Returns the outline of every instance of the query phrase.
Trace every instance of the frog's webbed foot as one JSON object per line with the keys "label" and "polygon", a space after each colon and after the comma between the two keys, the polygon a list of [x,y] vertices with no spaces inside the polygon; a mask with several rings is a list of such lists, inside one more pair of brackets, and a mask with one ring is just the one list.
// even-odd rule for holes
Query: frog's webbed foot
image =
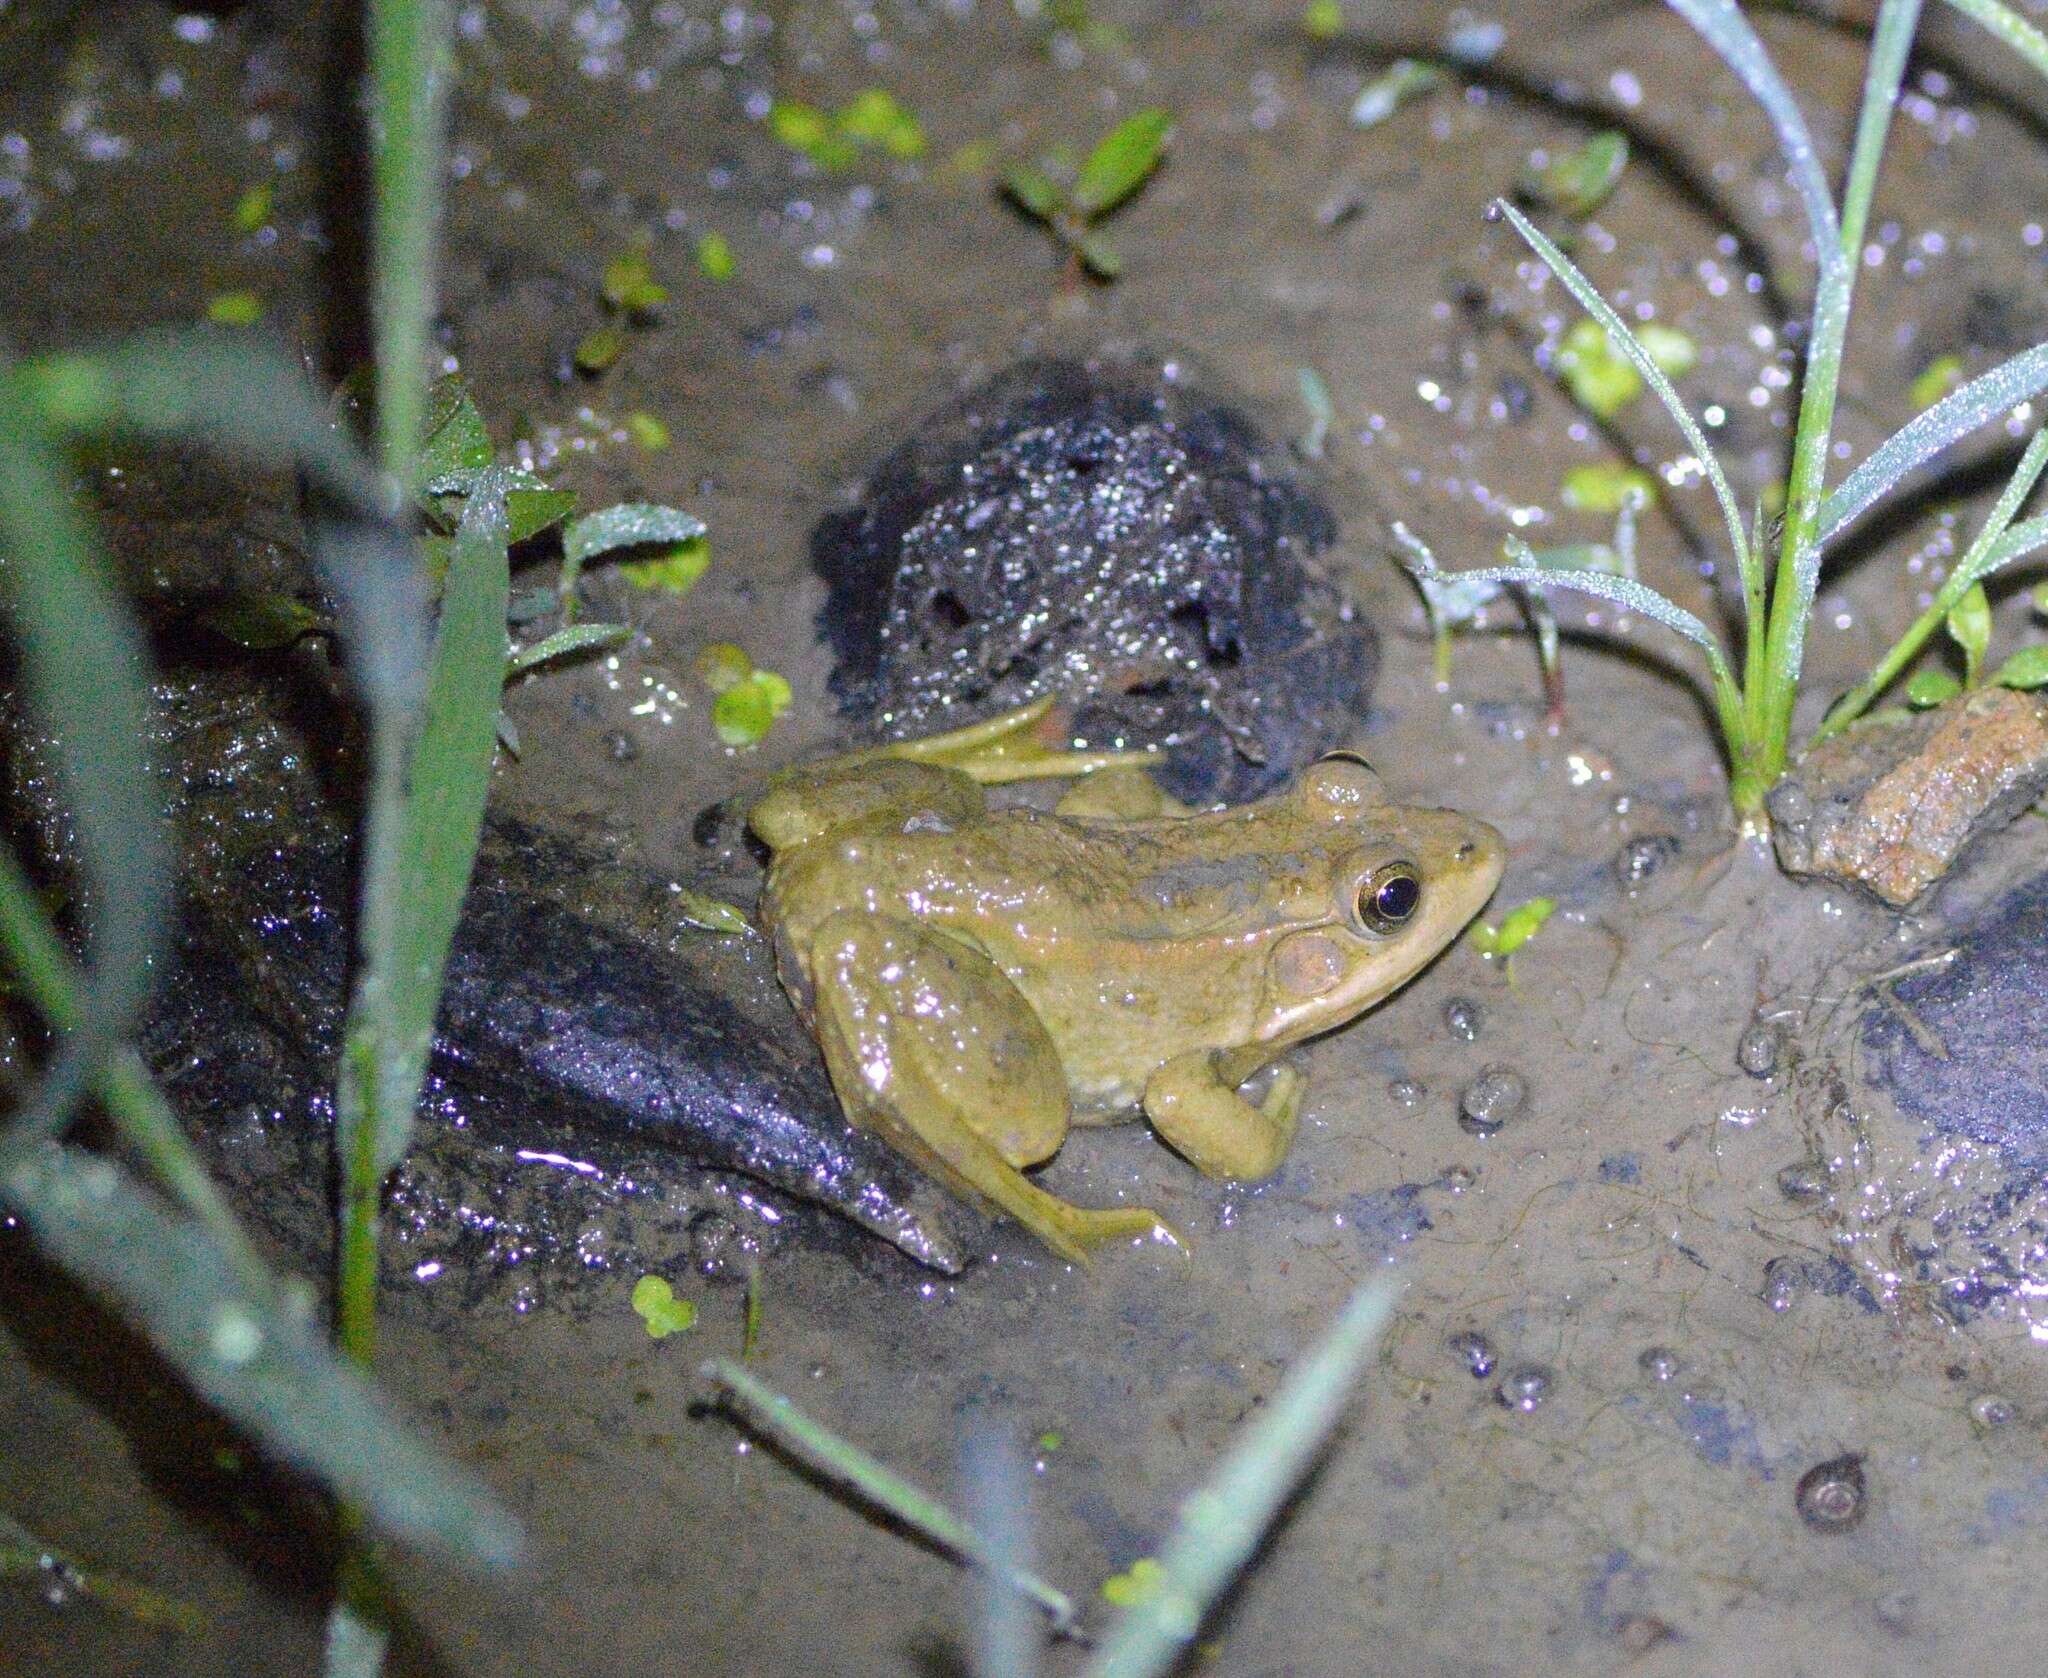
{"label": "frog's webbed foot", "polygon": [[1257,1050],[1219,1055],[1210,1051],[1194,1051],[1168,1061],[1149,1078],[1143,1096],[1144,1111],[1161,1137],[1207,1176],[1255,1181],[1272,1175],[1284,1160],[1295,1134],[1303,1092],[1301,1076],[1291,1066],[1279,1066],[1263,1102],[1255,1106],[1239,1095],[1237,1086],[1258,1069]]}
{"label": "frog's webbed foot", "polygon": [[874,1132],[955,1191],[1012,1216],[1061,1257],[1084,1263],[1091,1247],[1161,1232],[1179,1241],[1155,1213],[1137,1208],[1090,1210],[1076,1207],[1036,1187],[1018,1168],[1050,1158],[1065,1137],[1070,1113],[1065,1078],[1054,1045],[1022,994],[977,950],[907,919],[839,911],[820,924],[812,944],[816,1028],[835,1089],[852,1121]]}
{"label": "frog's webbed foot", "polygon": [[1044,744],[1038,728],[1054,705],[1054,696],[1047,695],[1027,705],[974,724],[926,738],[896,743],[879,749],[879,755],[953,768],[984,785],[1038,778],[1087,775],[1101,769],[1157,762],[1159,754],[1141,751],[1080,752]]}

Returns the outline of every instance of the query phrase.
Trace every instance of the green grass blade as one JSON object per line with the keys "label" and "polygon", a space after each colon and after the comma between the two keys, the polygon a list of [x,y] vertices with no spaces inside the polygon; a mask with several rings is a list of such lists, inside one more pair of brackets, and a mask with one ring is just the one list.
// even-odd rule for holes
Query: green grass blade
{"label": "green grass blade", "polygon": [[1701,464],[1721,510],[1744,589],[1750,621],[1761,624],[1763,600],[1762,560],[1751,548],[1739,505],[1714,450],[1668,379],[1633,332],[1570,258],[1510,203],[1496,199],[1495,206],[1628,359],[1677,424]]}
{"label": "green grass blade", "polygon": [[1953,8],[1969,16],[2017,52],[2042,75],[2048,76],[2048,35],[1999,0],[1947,0]]}
{"label": "green grass blade", "polygon": [[521,1546],[517,1528],[486,1492],[442,1462],[403,1427],[364,1377],[338,1359],[322,1338],[309,1303],[278,1288],[254,1289],[197,1225],[174,1217],[112,1162],[49,1143],[10,1168],[0,1188],[37,1240],[67,1271],[116,1304],[203,1398],[262,1438],[279,1455],[319,1477],[394,1536],[427,1545],[470,1563],[497,1568],[514,1562]]}
{"label": "green grass blade", "polygon": [[131,615],[107,583],[84,518],[73,505],[65,466],[30,397],[10,374],[0,377],[0,579],[32,714],[57,742],[57,763],[88,894],[90,980],[62,1046],[0,1138],[0,1151],[20,1150],[61,1131],[89,1084],[142,1009],[165,937],[169,910],[170,855],[153,776],[144,757],[148,705],[144,651]]}
{"label": "green grass blade", "polygon": [[1159,1559],[1165,1574],[1156,1592],[1122,1612],[1087,1671],[1088,1678],[1155,1678],[1171,1669],[1194,1637],[1210,1607],[1246,1563],[1265,1531],[1329,1437],[1391,1314],[1396,1288],[1384,1279],[1357,1290],[1323,1340],[1288,1377],[1205,1486],[1186,1501],[1176,1531]]}
{"label": "green grass blade", "polygon": [[[716,1358],[701,1365],[700,1376],[720,1388],[745,1419],[797,1459],[840,1484],[961,1560],[993,1570],[997,1560],[988,1541],[937,1501],[810,1416],[731,1359]],[[1070,1598],[1030,1573],[1012,1571],[1005,1575],[1011,1587],[1039,1604],[1049,1615],[1056,1632],[1072,1631],[1077,1617]]]}
{"label": "green grass blade", "polygon": [[575,624],[566,626],[533,643],[523,646],[511,655],[505,672],[507,681],[555,659],[623,644],[631,639],[633,631],[627,624]]}
{"label": "green grass blade", "polygon": [[368,121],[374,194],[372,309],[375,339],[378,457],[393,483],[408,483],[421,438],[430,328],[435,295],[435,250],[441,216],[443,114],[451,71],[448,52],[449,10],[446,0],[370,0],[368,30],[370,108]]}
{"label": "green grass blade", "polygon": [[1772,125],[1796,191],[1804,206],[1821,266],[1840,261],[1840,227],[1828,181],[1798,105],[1776,69],[1762,43],[1733,0],[1667,0],[1670,4],[1713,48],[1764,109]]}
{"label": "green grass blade", "polygon": [[2021,353],[1966,384],[1921,413],[1870,454],[1824,502],[1820,511],[1817,539],[1823,545],[1899,483],[1910,472],[1956,442],[2048,388],[2048,343]]}
{"label": "green grass blade", "polygon": [[657,544],[680,544],[702,539],[708,532],[703,521],[678,509],[647,503],[621,503],[570,521],[563,529],[564,562],[557,590],[567,610],[574,607],[574,593],[584,566],[592,558],[620,549]]}

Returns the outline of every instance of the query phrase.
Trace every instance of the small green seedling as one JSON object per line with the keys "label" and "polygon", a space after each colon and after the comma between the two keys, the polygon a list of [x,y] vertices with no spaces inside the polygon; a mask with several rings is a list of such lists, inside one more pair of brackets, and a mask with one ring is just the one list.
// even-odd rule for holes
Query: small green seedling
{"label": "small green seedling", "polygon": [[861,91],[835,112],[799,100],[776,100],[769,108],[767,123],[775,138],[822,169],[837,171],[853,167],[864,151],[879,150],[901,160],[913,160],[925,154],[928,142],[920,121],[887,90],[872,87]]}
{"label": "small green seedling", "polygon": [[1346,21],[1340,0],[1311,0],[1301,15],[1300,26],[1304,34],[1311,40],[1322,41],[1333,39],[1343,32]]}
{"label": "small green seedling", "polygon": [[1374,127],[1385,121],[1404,105],[1444,85],[1446,78],[1442,70],[1427,61],[1404,57],[1396,60],[1380,75],[1365,85],[1352,106],[1349,119],[1353,126],[1361,128]]}
{"label": "small green seedling", "polygon": [[1165,1569],[1155,1557],[1141,1556],[1133,1561],[1128,1569],[1105,1579],[1099,1588],[1103,1600],[1118,1608],[1129,1607],[1149,1600],[1156,1595],[1166,1581]]}
{"label": "small green seedling", "polygon": [[622,423],[629,437],[639,448],[648,453],[664,452],[672,446],[672,435],[667,424],[658,417],[643,410],[635,410],[625,415]]}
{"label": "small green seedling", "polygon": [[[1642,376],[1616,342],[1592,318],[1581,318],[1563,335],[1551,366],[1579,406],[1601,420],[1610,420],[1642,395],[1646,387]],[[1672,379],[1683,376],[1697,364],[1698,348],[1689,335],[1654,322],[1642,325],[1635,337],[1657,369]]]}
{"label": "small green seedling", "polygon": [[708,279],[721,282],[731,278],[736,270],[736,259],[729,241],[724,235],[715,231],[709,231],[700,236],[696,243],[695,254],[700,272]]}
{"label": "small green seedling", "polygon": [[1627,166],[1630,153],[1626,134],[1610,129],[1594,135],[1585,144],[1529,170],[1520,187],[1521,199],[1537,207],[1553,209],[1578,221],[1590,216],[1612,194]]}
{"label": "small green seedling", "polygon": [[1927,365],[1914,379],[1908,388],[1908,397],[1916,411],[1930,408],[1954,392],[1963,383],[1965,364],[1959,355],[1947,354],[1938,357]]}
{"label": "small green seedling", "polygon": [[265,311],[263,301],[255,291],[239,289],[217,293],[209,299],[206,309],[206,319],[214,325],[239,328],[254,326],[262,319]]}
{"label": "small green seedling", "polygon": [[1067,186],[1056,177],[1051,159],[1038,165],[1014,164],[1002,174],[1001,191],[1026,215],[1046,226],[1070,253],[1080,268],[1101,281],[1114,281],[1122,271],[1122,258],[1095,227],[1134,196],[1158,167],[1171,134],[1173,119],[1168,111],[1154,107],[1134,114],[1108,133],[1089,154]]}
{"label": "small green seedling", "polygon": [[2048,644],[2029,645],[2012,654],[1986,679],[1983,669],[1992,631],[1991,608],[1981,583],[1972,586],[1950,609],[1944,621],[1947,634],[1963,652],[1964,674],[1960,681],[1948,671],[1933,666],[1917,670],[1905,683],[1904,694],[1908,705],[1916,710],[1934,707],[1966,691],[1974,691],[1987,685],[2028,691],[2048,685]]}
{"label": "small green seedling", "polygon": [[654,278],[651,265],[652,234],[642,229],[624,249],[607,261],[600,283],[600,299],[609,319],[582,338],[572,354],[577,370],[595,377],[618,363],[630,343],[630,330],[652,325],[660,308],[669,298],[668,289]]}
{"label": "small green seedling", "polygon": [[631,1297],[632,1308],[642,1319],[649,1337],[656,1340],[691,1330],[696,1324],[697,1308],[691,1300],[675,1298],[672,1286],[665,1278],[653,1274],[640,1276],[633,1289]]}
{"label": "small green seedling", "polygon": [[1475,925],[1469,935],[1472,945],[1486,959],[1500,959],[1510,989],[1515,989],[1514,955],[1530,941],[1556,910],[1556,902],[1546,897],[1538,897],[1525,902],[1508,913],[1498,927],[1488,924]]}
{"label": "small green seedling", "polygon": [[715,696],[712,721],[720,739],[729,747],[739,748],[757,745],[792,702],[792,691],[786,679],[776,672],[756,668],[744,650],[732,643],[718,641],[701,649],[695,662],[696,675]]}
{"label": "small green seedling", "polygon": [[247,189],[239,195],[231,213],[231,225],[236,232],[244,236],[254,235],[271,221],[274,205],[274,188],[271,182],[262,182]]}

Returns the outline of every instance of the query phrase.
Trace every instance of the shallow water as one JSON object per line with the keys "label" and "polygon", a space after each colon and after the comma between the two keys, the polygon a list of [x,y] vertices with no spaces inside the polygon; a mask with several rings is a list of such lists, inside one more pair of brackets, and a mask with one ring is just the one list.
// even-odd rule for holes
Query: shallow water
{"label": "shallow water", "polygon": [[[1452,564],[1489,558],[1509,527],[1540,543],[1605,536],[1558,498],[1563,470],[1626,446],[1654,469],[1679,446],[1647,401],[1600,436],[1532,364],[1572,311],[1482,208],[1541,149],[1620,122],[1640,154],[1579,252],[1619,305],[1682,326],[1703,348],[1686,393],[1709,407],[1744,496],[1779,474],[1790,418],[1782,299],[1805,295],[1798,222],[1761,121],[1677,20],[1653,8],[1518,6],[1487,69],[1361,134],[1344,113],[1381,56],[1440,39],[1449,11],[1403,6],[1357,39],[1311,50],[1290,31],[1293,7],[1119,10],[1131,51],[1068,50],[1000,6],[715,8],[523,2],[464,12],[446,338],[502,434],[519,416],[589,502],[644,496],[687,504],[713,528],[712,572],[681,602],[601,584],[642,633],[612,661],[528,683],[512,697],[526,752],[498,787],[506,806],[584,821],[651,866],[683,863],[699,809],[835,731],[806,538],[912,419],[1031,347],[1081,341],[1183,345],[1249,399],[1273,436],[1304,430],[1298,369],[1318,370],[1338,407],[1320,483],[1343,519],[1342,578],[1386,636],[1370,751],[1396,793],[1485,815],[1511,843],[1502,907],[1547,893],[1561,908],[1507,976],[1463,946],[1367,1019],[1301,1052],[1311,1091],[1300,1143],[1280,1177],[1251,1191],[1206,1184],[1138,1129],[1078,1134],[1049,1176],[1076,1200],[1151,1204],[1192,1235],[1192,1258],[1143,1251],[1074,1273],[1005,1231],[958,1281],[766,1238],[760,1372],[929,1487],[949,1487],[968,1431],[1061,1437],[1033,1466],[1040,1557],[1079,1596],[1157,1545],[1177,1502],[1359,1278],[1392,1263],[1407,1292],[1339,1446],[1213,1630],[1219,1672],[1478,1671],[1995,1670],[2039,1647],[2038,1543],[2048,1520],[2048,1310],[2015,1291],[1958,1320],[1899,1256],[1911,1181],[1935,1168],[1918,1132],[1864,1085],[1849,1033],[1867,984],[1943,932],[1783,878],[1726,820],[1721,769],[1666,639],[1633,626],[1622,655],[1568,645],[1569,722],[1552,737],[1524,638],[1462,636],[1449,693],[1437,692],[1412,592],[1384,555],[1384,520],[1405,518]],[[740,1344],[739,1276],[673,1278],[704,1307],[694,1336],[651,1343],[626,1303],[630,1275],[687,1260],[646,1249],[552,1307],[524,1288],[394,1290],[383,1342],[388,1382],[529,1521],[536,1564],[508,1589],[410,1569],[402,1673],[940,1672],[972,1602],[966,1581],[692,1410],[696,1359]],[[310,345],[348,338],[319,302],[319,50],[346,19],[135,10],[27,33],[39,73],[0,80],[1,329],[21,346],[198,313],[209,293],[249,285]],[[318,1586],[289,1503],[220,1479],[206,1435],[5,1237],[0,1283],[0,1508],[65,1545],[200,1605],[213,1634],[176,1639],[0,1586],[0,1664],[38,1673],[300,1673],[317,1660]],[[1980,368],[2039,337],[2048,185],[2038,94],[1943,14],[1899,120],[1861,286],[1841,428],[1851,460],[1910,415],[1905,383],[1944,352]],[[947,159],[971,139],[1024,155],[1156,101],[1180,117],[1170,164],[1112,227],[1129,274],[1107,291],[1065,277],[1048,242]],[[1957,514],[1932,496],[1824,588],[1811,653],[1817,697],[1859,675],[1954,550]],[[796,167],[749,112],[776,92],[835,103],[867,84],[890,85],[926,119],[933,157],[822,178]],[[603,381],[564,384],[556,369],[591,325],[603,261],[645,225],[675,300]],[[792,714],[751,758],[718,747],[690,660],[711,639],[736,639],[795,686]],[[1759,21],[1838,167],[1861,55],[1846,33],[1774,15]],[[1645,574],[1705,610],[1717,522],[1696,489],[1644,528]],[[1794,1503],[1807,1468],[1860,1452],[1868,1507],[1850,1531],[1817,1530]],[[1527,1080],[1524,1110],[1488,1137],[1458,1127],[1459,1093],[1496,1067]],[[1961,903],[2042,868],[2048,836],[2030,819],[1956,891]],[[227,231],[236,194],[274,172],[278,238],[244,241]],[[1737,1043],[1760,1018],[1787,1035],[1773,1077],[1741,1071]],[[1624,886],[1613,859],[1658,834],[1680,843],[1640,885]],[[689,256],[703,230],[730,238],[738,271],[714,284]],[[680,440],[647,456],[617,434],[644,407]],[[1784,1168],[1840,1158],[1829,1193],[1788,1197]]]}

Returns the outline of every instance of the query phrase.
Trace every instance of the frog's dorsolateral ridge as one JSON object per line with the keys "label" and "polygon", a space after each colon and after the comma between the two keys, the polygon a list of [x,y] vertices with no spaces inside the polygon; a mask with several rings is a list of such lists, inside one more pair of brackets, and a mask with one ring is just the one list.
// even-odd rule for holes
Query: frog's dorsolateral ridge
{"label": "frog's dorsolateral ridge", "polygon": [[[1146,1209],[1084,1210],[1048,1194],[1022,1174],[1057,1151],[1069,1126],[1144,1114],[1166,1142],[1210,1176],[1259,1179],[1277,1170],[1293,1140],[1301,1079],[1284,1065],[1257,1106],[1238,1090],[1289,1046],[1347,1021],[1389,996],[1441,951],[1493,893],[1503,866],[1502,840],[1488,824],[1453,812],[1395,804],[1364,760],[1342,752],[1315,763],[1284,791],[1240,807],[1188,813],[1112,757],[1063,752],[1038,740],[1049,700],[986,723],[785,773],[753,808],[749,823],[774,854],[759,911],[785,985],[819,1041],[846,1113],[957,1190],[1014,1216],[1065,1258],[1160,1226]],[[989,807],[981,783],[1096,771],[1055,811]]]}
{"label": "frog's dorsolateral ridge", "polygon": [[871,738],[902,740],[1053,695],[1073,706],[1074,745],[1170,747],[1161,775],[1171,793],[1194,802],[1237,801],[1268,792],[1354,730],[1377,675],[1377,637],[1314,564],[1337,530],[1332,515],[1236,407],[1205,392],[1178,358],[1132,356],[1026,360],[927,421],[874,471],[858,504],[821,522],[812,540],[814,560],[830,591],[821,621],[838,659],[833,685]]}

